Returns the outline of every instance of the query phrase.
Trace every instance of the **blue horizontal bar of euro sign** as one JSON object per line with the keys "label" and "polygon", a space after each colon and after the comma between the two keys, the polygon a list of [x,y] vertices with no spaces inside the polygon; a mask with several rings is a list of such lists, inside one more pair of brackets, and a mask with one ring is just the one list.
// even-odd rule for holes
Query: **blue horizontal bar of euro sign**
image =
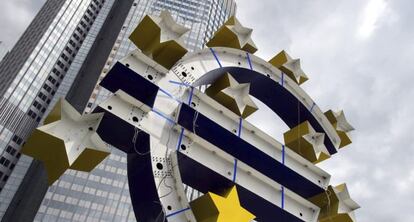
{"label": "blue horizontal bar of euro sign", "polygon": [[119,90],[121,90],[148,106],[153,107],[159,88],[159,87],[145,78],[124,65],[118,62],[117,62],[108,73],[105,77],[100,83],[101,86],[107,89],[113,93]]}
{"label": "blue horizontal bar of euro sign", "polygon": [[[216,193],[221,193],[225,189],[233,186],[234,182],[227,178],[217,173],[209,168],[180,152],[177,152],[178,165],[183,183],[203,193],[211,192]],[[240,203],[241,206],[256,216],[255,221],[262,222],[273,222],[277,221],[284,222],[302,222],[304,221],[284,210],[280,207],[270,202],[244,187],[243,184],[236,184]]]}
{"label": "blue horizontal bar of euro sign", "polygon": [[196,134],[213,145],[221,149],[235,158],[260,172],[264,175],[278,183],[286,187],[292,191],[305,198],[309,198],[325,191],[324,189],[281,163],[244,140],[221,126],[204,115],[199,113],[195,119],[196,111],[186,104],[182,104],[180,110],[178,120],[178,124],[182,126],[193,133],[195,129]]}
{"label": "blue horizontal bar of euro sign", "polygon": [[93,111],[96,113],[104,113],[101,121],[96,131],[101,138],[107,143],[128,154],[131,153],[144,153],[147,151],[142,151],[138,145],[137,146],[138,141],[143,141],[143,138],[147,137],[148,134],[146,132],[139,130],[134,126],[112,113],[106,110],[99,106]]}

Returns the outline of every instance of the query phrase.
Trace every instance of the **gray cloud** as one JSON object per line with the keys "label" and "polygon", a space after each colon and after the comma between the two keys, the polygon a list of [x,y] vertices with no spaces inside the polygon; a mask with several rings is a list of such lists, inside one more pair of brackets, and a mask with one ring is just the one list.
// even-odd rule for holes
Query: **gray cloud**
{"label": "gray cloud", "polygon": [[11,49],[27,26],[28,26],[35,15],[46,0],[8,0],[1,2],[0,13],[0,41],[2,41],[2,45],[0,47],[0,59],[2,54]]}
{"label": "gray cloud", "polygon": [[411,128],[414,124],[411,114],[414,105],[412,101],[414,90],[410,85],[414,81],[412,56],[414,52],[414,30],[411,23],[413,17],[411,11],[414,4],[410,1],[360,0],[340,1],[298,1],[281,1],[269,0],[254,4],[247,0],[239,0],[238,17],[246,25],[254,28],[254,38],[260,50],[257,54],[268,59],[282,49],[286,49],[293,57],[300,57],[305,71],[311,79],[303,86],[323,110],[332,109],[344,109],[349,120],[357,130],[352,134],[354,143],[329,160],[320,165],[333,175],[332,182],[336,184],[347,181],[351,194],[363,207],[357,211],[358,221],[389,221],[412,222],[414,218],[409,212],[414,206],[414,148],[410,140],[412,136]]}

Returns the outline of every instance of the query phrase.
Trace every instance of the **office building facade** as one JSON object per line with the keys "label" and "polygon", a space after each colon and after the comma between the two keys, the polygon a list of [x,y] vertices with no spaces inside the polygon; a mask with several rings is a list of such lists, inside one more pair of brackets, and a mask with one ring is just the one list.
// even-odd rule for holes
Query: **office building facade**
{"label": "office building facade", "polygon": [[96,43],[97,38],[108,19],[108,15],[118,3],[113,0],[47,0],[34,19],[13,48],[0,63],[0,106],[0,221],[19,221],[19,217],[29,218],[34,216],[47,188],[46,183],[42,180],[45,175],[42,164],[27,157],[22,157],[19,151],[24,142],[34,129],[40,124],[45,115],[59,98],[65,96],[86,60],[90,50]]}
{"label": "office building facade", "polygon": [[97,15],[100,11],[104,1],[100,0],[89,1],[75,0],[73,1],[47,1],[39,13],[13,49],[3,60],[0,67],[0,91],[1,95],[0,104],[1,108],[0,115],[0,188],[4,187],[20,156],[19,151],[24,141],[41,120],[45,112],[76,56]]}
{"label": "office building facade", "polygon": [[[145,14],[157,15],[163,10],[169,10],[178,22],[190,28],[185,41],[187,47],[190,51],[200,48],[227,19],[235,13],[236,7],[234,0],[132,0],[125,1],[104,0],[48,0],[20,40],[0,64],[1,81],[0,136],[0,189],[0,217],[5,221],[16,217],[19,208],[26,209],[30,202],[35,202],[43,195],[39,195],[33,200],[23,200],[37,183],[41,192],[45,186],[32,178],[45,177],[41,164],[27,157],[20,157],[19,150],[25,140],[53,106],[59,98],[65,96],[79,111],[90,112],[93,107],[108,96],[110,93],[96,85],[97,81],[101,80],[115,62],[136,48],[127,38]],[[90,174],[81,172],[69,171],[58,181],[48,189],[34,221],[111,221],[115,220],[130,221],[136,220],[131,208],[126,172],[126,156],[113,148],[113,153]],[[105,41],[107,35],[114,35],[113,39]],[[110,23],[111,18],[120,21]],[[30,213],[23,218],[31,218]]]}

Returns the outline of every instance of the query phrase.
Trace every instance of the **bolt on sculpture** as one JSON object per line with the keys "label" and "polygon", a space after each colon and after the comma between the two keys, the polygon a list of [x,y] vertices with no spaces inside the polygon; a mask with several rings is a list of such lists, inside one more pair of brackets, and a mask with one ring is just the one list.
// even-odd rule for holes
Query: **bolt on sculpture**
{"label": "bolt on sculpture", "polygon": [[[309,79],[302,70],[298,59],[292,59],[284,50],[268,62],[252,54],[257,50],[251,38],[252,29],[244,28],[234,16],[220,28],[205,48],[189,54],[181,41],[188,29],[176,23],[168,12],[162,12],[159,17],[146,16],[131,35],[130,39],[138,48],[113,66],[100,85],[114,94],[102,103],[90,114],[80,115],[63,99],[49,115],[44,125],[36,130],[23,149],[23,153],[43,161],[51,184],[68,169],[90,171],[109,154],[108,143],[127,153],[128,176],[131,198],[135,214],[139,221],[247,222],[252,220],[265,222],[284,221],[294,222],[299,221],[313,222],[318,221],[355,222],[354,210],[360,207],[350,198],[346,185],[329,186],[330,175],[315,165],[335,154],[338,150],[351,142],[348,134],[353,128],[347,121],[343,112],[328,111],[323,113],[299,85]],[[284,145],[257,127],[244,119],[259,109],[250,97],[255,97],[277,114],[291,129],[284,134]]]}

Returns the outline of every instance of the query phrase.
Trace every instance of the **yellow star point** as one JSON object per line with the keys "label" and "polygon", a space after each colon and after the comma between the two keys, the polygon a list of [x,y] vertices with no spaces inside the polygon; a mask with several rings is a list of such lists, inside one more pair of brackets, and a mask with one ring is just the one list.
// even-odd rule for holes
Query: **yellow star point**
{"label": "yellow star point", "polygon": [[340,148],[342,148],[352,143],[351,139],[348,134],[349,132],[354,130],[353,126],[348,122],[343,111],[342,110],[337,112],[331,111],[333,110],[328,110],[325,114],[325,115],[333,126],[337,132],[341,140],[339,147]]}
{"label": "yellow star point", "polygon": [[248,222],[252,221],[255,217],[254,215],[242,207],[240,204],[236,186],[234,186],[223,196],[221,196],[210,192],[204,195],[190,203],[193,212],[198,222]]}
{"label": "yellow star point", "polygon": [[143,53],[166,68],[169,69],[180,59],[187,53],[183,39],[185,34],[189,31],[189,29],[177,23],[168,11],[162,11],[159,17],[146,15],[132,33],[129,38]]}
{"label": "yellow star point", "polygon": [[45,120],[46,125],[37,128],[28,140],[22,149],[22,153],[42,161],[47,172],[49,185],[53,184],[67,169],[71,169],[90,172],[104,159],[109,155],[110,150],[95,131],[102,117],[102,114],[92,114],[82,115],[75,110],[70,104],[62,100],[51,112]]}
{"label": "yellow star point", "polygon": [[304,72],[301,67],[300,59],[293,59],[284,51],[282,51],[272,58],[269,62],[271,64],[282,71],[290,78],[296,82],[297,84],[301,84],[308,80],[307,76]]}
{"label": "yellow star point", "polygon": [[251,37],[253,30],[245,27],[233,16],[215,33],[213,37],[206,45],[209,47],[227,47],[239,49],[252,53],[256,52],[257,48]]}
{"label": "yellow star point", "polygon": [[284,137],[285,145],[295,152],[311,162],[316,163],[323,161],[330,157],[330,155],[324,144],[325,133],[320,133],[315,131],[308,121],[306,121],[284,133]]}
{"label": "yellow star point", "polygon": [[242,118],[246,118],[253,113],[258,110],[258,108],[250,97],[250,83],[240,83],[235,80],[230,73],[225,73],[213,83],[210,87],[206,89],[206,94],[236,114],[242,117]]}
{"label": "yellow star point", "polygon": [[354,211],[360,207],[351,197],[348,191],[346,184],[342,184],[335,187],[331,186],[328,187],[326,192],[322,193],[310,198],[309,201],[321,208],[319,216],[318,221],[323,222],[356,222]]}

